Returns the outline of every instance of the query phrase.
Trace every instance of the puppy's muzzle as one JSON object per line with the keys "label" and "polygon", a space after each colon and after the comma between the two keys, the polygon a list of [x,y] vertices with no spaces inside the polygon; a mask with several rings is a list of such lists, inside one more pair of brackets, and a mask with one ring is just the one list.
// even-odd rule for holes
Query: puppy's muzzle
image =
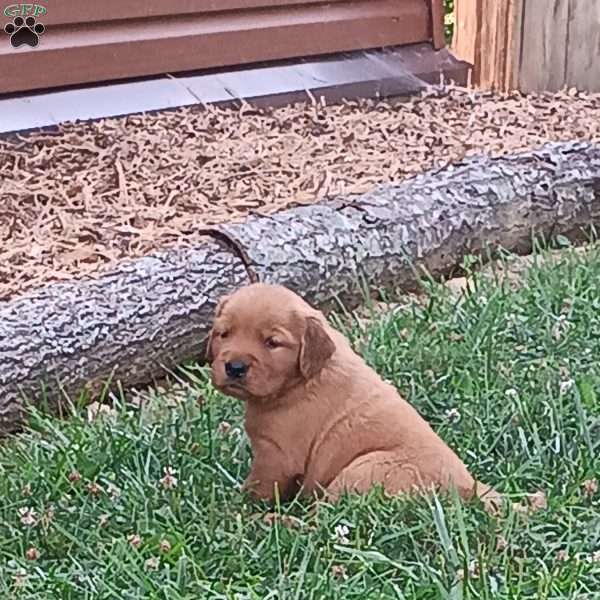
{"label": "puppy's muzzle", "polygon": [[225,372],[227,376],[230,380],[239,381],[243,379],[246,375],[248,371],[249,367],[245,362],[241,361],[234,361],[230,362],[225,362]]}

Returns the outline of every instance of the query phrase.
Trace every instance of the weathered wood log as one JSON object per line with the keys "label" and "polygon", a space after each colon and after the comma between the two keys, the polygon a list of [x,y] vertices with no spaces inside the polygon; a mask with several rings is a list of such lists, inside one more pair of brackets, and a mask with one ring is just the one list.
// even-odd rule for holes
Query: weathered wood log
{"label": "weathered wood log", "polygon": [[46,403],[51,410],[59,408],[64,397],[76,398],[84,388],[96,394],[108,380],[126,387],[151,382],[183,361],[202,356],[216,301],[222,295],[249,281],[260,280],[286,284],[326,311],[339,299],[350,308],[360,302],[365,286],[391,290],[414,286],[419,267],[436,276],[460,264],[464,256],[499,247],[518,252],[529,251],[534,233],[548,239],[557,234],[574,237],[600,221],[600,144],[583,143],[552,143],[539,150],[502,158],[479,157],[413,178],[399,185],[384,185],[355,198],[341,198],[268,216],[253,216],[243,223],[206,230],[206,242],[190,249],[175,249],[125,263],[96,279],[51,285],[13,301],[0,303],[0,435],[18,428],[25,403]]}

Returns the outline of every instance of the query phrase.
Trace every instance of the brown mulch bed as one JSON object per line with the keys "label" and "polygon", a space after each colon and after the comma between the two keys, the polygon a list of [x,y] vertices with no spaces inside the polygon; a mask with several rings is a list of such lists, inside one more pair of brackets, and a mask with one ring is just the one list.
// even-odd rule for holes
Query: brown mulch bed
{"label": "brown mulch bed", "polygon": [[537,147],[548,141],[583,139],[600,141],[600,95],[567,94],[536,96],[498,96],[451,88],[447,93],[396,104],[365,102],[328,107],[300,106],[261,111],[248,107],[238,110],[188,108],[161,114],[108,119],[93,123],[66,124],[57,131],[0,139],[0,302],[46,283],[99,272],[123,258],[141,256],[159,248],[195,242],[200,226],[241,219],[250,212],[268,213],[318,200],[328,195],[364,192],[380,182],[399,181],[410,175],[484,150],[496,154]]}

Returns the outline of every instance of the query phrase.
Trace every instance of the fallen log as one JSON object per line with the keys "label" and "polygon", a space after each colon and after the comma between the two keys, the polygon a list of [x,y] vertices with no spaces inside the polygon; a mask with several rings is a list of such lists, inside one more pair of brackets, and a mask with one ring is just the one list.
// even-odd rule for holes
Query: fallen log
{"label": "fallen log", "polygon": [[202,356],[216,301],[220,296],[245,283],[258,280],[285,284],[327,311],[339,300],[351,308],[361,301],[365,283],[373,288],[393,290],[414,286],[420,268],[435,276],[457,267],[465,256],[500,247],[517,252],[529,251],[535,234],[548,239],[557,234],[574,238],[600,222],[600,145],[582,142],[549,144],[539,150],[501,158],[479,156],[411,179],[399,185],[383,185],[366,194],[350,198],[340,198],[267,216],[252,216],[243,223],[205,230],[206,242],[195,247],[170,250],[120,264],[118,268],[95,279],[50,285],[20,298],[0,304],[0,436],[18,428],[27,402],[58,410],[66,398],[75,399],[86,389],[93,398],[108,382],[125,388],[151,382],[184,361]]}

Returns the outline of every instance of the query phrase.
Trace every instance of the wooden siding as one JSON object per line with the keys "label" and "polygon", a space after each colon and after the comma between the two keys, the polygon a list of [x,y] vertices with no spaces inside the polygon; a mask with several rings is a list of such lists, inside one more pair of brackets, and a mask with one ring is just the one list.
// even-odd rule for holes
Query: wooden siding
{"label": "wooden siding", "polygon": [[516,89],[525,92],[540,92],[574,88],[584,91],[600,92],[600,0],[455,0],[455,26],[453,50],[457,57],[474,64],[473,82],[482,87],[506,91]]}

